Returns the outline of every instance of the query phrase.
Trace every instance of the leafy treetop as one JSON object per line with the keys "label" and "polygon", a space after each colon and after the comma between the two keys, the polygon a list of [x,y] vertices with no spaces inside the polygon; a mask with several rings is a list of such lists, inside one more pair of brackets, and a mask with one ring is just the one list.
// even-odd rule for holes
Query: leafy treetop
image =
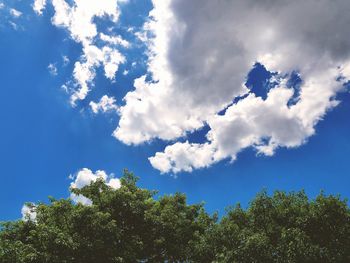
{"label": "leafy treetop", "polygon": [[80,189],[70,189],[73,193],[87,197],[92,201],[92,205],[85,205],[66,199],[57,200],[50,197],[50,204],[40,203],[31,207],[36,213],[36,218],[2,223],[0,233],[0,263],[105,263],[128,262],[224,262],[232,263],[273,262],[330,262],[345,263],[350,262],[350,211],[346,201],[337,196],[327,196],[322,193],[314,200],[309,200],[304,192],[288,193],[276,191],[272,197],[264,191],[258,194],[247,209],[243,209],[239,204],[229,209],[224,217],[219,221],[217,214],[211,215],[205,212],[203,204],[188,205],[184,194],[178,193],[155,198],[156,192],[137,187],[137,178],[125,169],[121,182],[121,187],[116,190],[106,185],[102,179]]}

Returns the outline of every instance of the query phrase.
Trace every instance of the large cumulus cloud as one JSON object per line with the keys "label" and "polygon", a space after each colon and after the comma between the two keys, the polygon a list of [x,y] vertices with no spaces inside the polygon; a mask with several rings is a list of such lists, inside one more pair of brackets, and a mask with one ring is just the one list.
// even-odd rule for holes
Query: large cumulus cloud
{"label": "large cumulus cloud", "polygon": [[[151,165],[162,172],[178,172],[207,167],[223,159],[235,160],[239,152],[251,146],[260,154],[272,156],[279,147],[297,147],[305,143],[309,137],[315,134],[315,127],[328,111],[339,104],[336,95],[344,89],[344,85],[350,78],[350,2],[346,0],[216,0],[152,0],[153,6],[143,32],[135,33],[147,45],[148,73],[134,80],[134,89],[125,95],[122,105],[116,105],[115,99],[104,96],[99,103],[93,102],[89,104],[95,112],[112,110],[121,117],[113,135],[124,144],[135,145],[151,141],[156,138],[168,141],[169,145],[162,151],[149,158]],[[71,96],[72,104],[85,99],[93,86],[97,68],[103,65],[105,77],[113,81],[120,64],[128,59],[123,52],[130,44],[120,36],[105,32],[100,32],[94,21],[98,18],[103,18],[118,24],[120,13],[119,3],[128,1],[107,0],[95,1],[35,0],[33,7],[38,14],[42,14],[47,2],[52,4],[55,11],[52,21],[54,25],[65,28],[73,40],[82,45],[82,57],[75,63],[73,75],[74,83]],[[245,85],[248,73],[257,62],[271,72],[270,88],[265,97],[258,96]],[[209,126],[205,143],[194,143],[183,139],[188,134]],[[300,85],[291,85],[289,81],[296,73],[301,80]]]}
{"label": "large cumulus cloud", "polygon": [[[120,110],[121,120],[114,134],[116,138],[128,144],[138,144],[156,138],[167,140],[174,140],[206,125],[210,127],[205,144],[175,142],[150,158],[151,164],[162,172],[192,171],[193,169],[205,167],[226,158],[234,160],[242,149],[253,146],[260,154],[273,155],[277,147],[297,147],[304,143],[308,137],[315,133],[315,125],[323,118],[327,111],[339,103],[335,97],[349,79],[350,29],[350,2],[346,0],[298,0],[294,1],[268,0],[257,1],[253,0],[220,1],[200,0],[153,0],[154,8],[150,15],[150,22],[145,25],[149,48],[149,72],[153,79],[147,82],[145,77],[135,80],[135,90],[128,93],[125,99],[126,104]],[[244,85],[248,72],[256,62],[263,64],[269,71],[278,73],[273,76],[276,85],[269,91],[266,100],[256,96]],[[298,88],[287,85],[287,81],[293,72],[298,72],[302,82]],[[217,114],[225,108],[224,114]],[[239,102],[232,103],[235,98]]]}

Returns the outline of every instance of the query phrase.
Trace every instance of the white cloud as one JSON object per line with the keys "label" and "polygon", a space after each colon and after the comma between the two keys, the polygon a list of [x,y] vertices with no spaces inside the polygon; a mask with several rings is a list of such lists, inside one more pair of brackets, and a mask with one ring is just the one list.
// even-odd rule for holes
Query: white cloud
{"label": "white cloud", "polygon": [[[223,159],[228,158],[234,161],[240,151],[248,147],[253,147],[257,150],[258,154],[263,154],[269,156],[273,155],[277,147],[285,147],[290,148],[297,147],[304,143],[307,138],[315,133],[314,126],[315,120],[324,110],[314,108],[319,101],[307,106],[296,105],[292,107],[287,107],[288,101],[293,97],[293,89],[287,88],[282,86],[278,86],[270,91],[266,100],[252,94],[227,109],[224,115],[217,115],[208,120],[208,124],[211,129],[207,135],[208,142],[204,144],[177,143],[166,147],[164,152],[158,153],[150,159],[151,164],[156,168],[162,172],[172,172],[176,173],[182,171],[190,172],[194,169],[207,167]],[[332,84],[320,79],[318,88]],[[327,106],[332,107],[336,105],[336,100]],[[305,112],[306,116],[300,116]]]}
{"label": "white cloud", "polygon": [[[74,0],[70,5],[64,0],[51,0],[55,12],[52,18],[52,22],[55,26],[65,28],[69,33],[72,39],[82,45],[82,55],[79,61],[76,61],[74,65],[73,76],[76,86],[71,95],[71,103],[74,107],[76,101],[85,99],[94,84],[93,81],[96,74],[96,68],[103,66],[107,78],[113,81],[120,64],[125,62],[125,58],[118,50],[116,45],[126,47],[130,44],[119,36],[115,36],[99,33],[96,25],[93,19],[98,18],[108,19],[113,22],[117,22],[120,14],[118,6],[118,1],[111,0],[91,1]],[[45,2],[35,2],[33,7],[35,11],[40,14],[45,6]],[[94,42],[99,36],[106,44],[98,47]]]}
{"label": "white cloud", "polygon": [[35,221],[37,216],[36,207],[34,204],[28,205],[26,204],[22,206],[21,212],[22,216],[22,220],[26,221],[29,220],[31,221]]}
{"label": "white cloud", "polygon": [[111,188],[115,189],[119,189],[121,186],[120,180],[117,178],[112,178],[108,181],[107,186],[108,184]]}
{"label": "white cloud", "polygon": [[3,9],[5,6],[5,4],[1,2],[0,5],[0,9]]}
{"label": "white cloud", "polygon": [[63,64],[63,66],[67,66],[70,62],[70,58],[69,60],[68,56],[64,56],[66,55],[62,56]]}
{"label": "white cloud", "polygon": [[[176,143],[165,148],[164,152],[156,153],[150,160],[151,164],[162,172],[170,172],[191,171],[198,168],[206,167],[226,158],[235,160],[239,152],[248,147],[254,147],[259,154],[271,156],[278,147],[298,147],[307,141],[315,132],[315,126],[325,115],[328,110],[336,106],[339,102],[335,100],[335,95],[343,89],[344,82],[350,79],[349,69],[350,53],[349,27],[350,19],[346,11],[350,6],[348,0],[337,0],[336,3],[327,0],[293,1],[279,1],[275,0],[257,1],[252,0],[224,1],[196,0],[192,1],[180,0],[153,0],[154,8],[151,13],[151,21],[145,25],[146,33],[139,33],[142,40],[148,44],[149,52],[148,69],[153,78],[153,82],[147,82],[143,76],[135,81],[135,90],[128,93],[124,99],[126,103],[120,110],[121,120],[113,136],[128,144],[137,144],[157,138],[168,140],[174,140],[207,124],[210,129],[207,135],[207,142],[202,144]],[[278,73],[279,84],[269,92],[266,100],[256,96],[244,85],[248,72],[256,62],[262,63],[267,69]],[[299,72],[302,82],[299,93],[286,85],[287,78],[294,71]],[[239,102],[232,104],[233,99],[245,95]],[[290,104],[291,99],[296,97],[296,102]],[[226,108],[224,115],[217,113]],[[338,76],[343,76],[342,81],[337,81]]]}
{"label": "white cloud", "polygon": [[113,80],[114,80],[116,72],[118,71],[119,65],[125,62],[125,58],[120,52],[115,49],[110,48],[105,46],[102,50],[103,54],[104,54],[104,58],[102,62],[104,66],[105,75],[108,79]]}
{"label": "white cloud", "polygon": [[[76,175],[69,175],[69,179],[73,180],[70,185],[71,188],[75,188],[80,189],[88,185],[92,182],[94,182],[98,179],[102,179],[105,183],[113,189],[119,189],[121,186],[120,180],[117,178],[115,178],[113,174],[107,175],[106,171],[99,170],[94,173],[90,169],[84,168],[78,171]],[[24,204],[21,210],[22,220],[26,221],[29,220],[35,222],[37,217],[36,206],[35,204]],[[84,196],[82,195],[77,195],[71,192],[70,198],[76,203],[80,203],[84,205],[92,205],[92,201]]]}
{"label": "white cloud", "polygon": [[[315,132],[315,126],[327,112],[340,103],[334,98],[343,88],[343,84],[350,79],[350,17],[346,11],[350,6],[349,0],[297,0],[293,1],[261,0],[212,1],[208,0],[152,0],[154,7],[143,31],[133,33],[148,46],[148,72],[152,80],[146,80],[146,75],[134,80],[134,89],[124,97],[125,105],[119,108],[120,121],[113,135],[125,144],[140,144],[157,138],[173,142],[207,125],[209,129],[204,143],[176,142],[149,158],[152,165],[162,172],[180,172],[207,167],[223,159],[235,160],[239,152],[249,147],[253,148],[260,154],[272,156],[279,147],[293,148],[304,144]],[[55,11],[52,23],[67,30],[72,38],[82,45],[82,56],[74,65],[73,77],[76,85],[71,96],[73,106],[78,100],[84,100],[93,86],[97,67],[103,67],[106,78],[114,81],[120,64],[127,60],[118,48],[127,48],[131,44],[109,30],[100,33],[94,21],[96,17],[109,19],[117,24],[119,16],[118,1],[112,0],[94,1],[72,0],[69,5],[65,0],[51,0]],[[256,96],[244,85],[248,73],[256,62],[263,64],[269,71],[277,73],[270,81],[279,83],[268,92],[266,100]],[[106,97],[99,102],[90,102],[93,112],[107,111],[111,105],[116,110],[115,102]],[[288,87],[287,80],[295,70],[302,79],[301,87]]]}
{"label": "white cloud", "polygon": [[90,90],[89,86],[93,85],[93,80],[96,74],[94,70],[102,64],[104,68],[105,75],[108,79],[113,80],[118,69],[120,64],[125,62],[125,57],[117,50],[106,46],[101,49],[93,45],[88,45],[83,48],[84,55],[83,55],[81,60],[75,63],[73,75],[75,80],[80,88],[73,93],[71,97],[71,103],[74,105],[77,100],[81,100],[85,99]]}
{"label": "white cloud", "polygon": [[[165,151],[161,153],[159,152],[153,157],[149,158],[150,161],[153,167],[164,173],[164,172],[168,172],[171,170],[175,173],[182,171],[191,172],[195,169],[206,167],[210,166],[214,161],[213,157],[214,153],[214,149],[209,143],[201,144],[191,144],[187,141],[184,143],[176,143],[171,146],[166,147]],[[197,157],[194,160],[193,155]]]}
{"label": "white cloud", "polygon": [[21,16],[22,14],[23,13],[13,8],[10,9],[10,14],[15,18],[17,18]]}
{"label": "white cloud", "polygon": [[[92,182],[94,182],[98,179],[101,179],[106,182],[107,185],[114,189],[119,189],[121,186],[120,181],[118,178],[114,178],[113,175],[107,175],[105,171],[99,170],[94,173],[90,169],[84,168],[78,172],[74,177],[69,177],[74,179],[74,180],[70,185],[71,188],[75,188],[80,189],[88,185]],[[85,205],[90,205],[93,203],[89,199],[81,195],[77,195],[73,193],[71,193],[71,198],[74,202],[81,203]]]}
{"label": "white cloud", "polygon": [[103,40],[103,41],[113,45],[118,45],[122,46],[126,48],[128,48],[130,47],[130,43],[122,38],[121,36],[110,36],[103,33],[100,33],[100,39]]}
{"label": "white cloud", "polygon": [[51,62],[48,66],[49,73],[54,76],[55,76],[59,73],[58,72],[56,65],[52,63]]}
{"label": "white cloud", "polygon": [[15,23],[11,21],[8,22],[14,30],[18,30],[20,27]]}
{"label": "white cloud", "polygon": [[42,13],[45,8],[46,4],[46,0],[35,0],[33,5],[33,9],[37,14],[42,15]]}
{"label": "white cloud", "polygon": [[113,0],[108,0],[94,1],[88,2],[80,0],[74,0],[74,5],[70,6],[66,1],[62,0],[51,0],[55,10],[55,14],[52,20],[53,24],[57,26],[66,28],[71,34],[72,38],[81,43],[86,44],[91,44],[91,40],[98,34],[96,24],[92,21],[96,17],[101,17],[108,16],[112,21],[116,22],[119,16],[119,12],[117,2]]}
{"label": "white cloud", "polygon": [[90,104],[89,104],[93,112],[96,114],[99,112],[103,112],[114,111],[118,110],[118,107],[117,107],[115,98],[111,97],[109,97],[106,95],[104,95],[100,100],[98,103],[91,101]]}

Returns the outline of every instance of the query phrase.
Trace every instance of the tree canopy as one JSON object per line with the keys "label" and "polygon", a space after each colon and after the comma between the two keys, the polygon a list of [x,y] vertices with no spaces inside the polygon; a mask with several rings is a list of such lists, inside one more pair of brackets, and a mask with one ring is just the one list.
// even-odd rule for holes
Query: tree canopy
{"label": "tree canopy", "polygon": [[287,193],[279,191],[270,196],[264,191],[258,194],[245,210],[239,204],[228,209],[226,213],[220,220],[217,214],[210,215],[205,210],[203,204],[187,204],[185,195],[180,193],[155,198],[156,192],[137,187],[137,177],[125,170],[120,189],[114,189],[107,185],[102,179],[80,189],[70,189],[73,193],[87,197],[93,202],[90,206],[76,203],[69,199],[56,200],[50,196],[48,204],[44,203],[33,205],[28,204],[36,214],[35,218],[28,217],[24,220],[1,223],[0,236],[0,263],[105,263],[128,262],[250,262],[303,262],[330,262],[345,263],[350,262],[350,211],[346,201],[337,196],[327,196],[322,193],[314,200],[310,200],[304,192],[295,192]]}

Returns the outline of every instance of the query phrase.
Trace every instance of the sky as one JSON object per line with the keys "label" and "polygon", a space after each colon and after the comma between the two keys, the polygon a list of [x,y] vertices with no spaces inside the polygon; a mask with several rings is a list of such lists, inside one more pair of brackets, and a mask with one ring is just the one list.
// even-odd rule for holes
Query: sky
{"label": "sky", "polygon": [[0,114],[0,221],[22,218],[25,202],[46,202],[49,195],[58,198],[71,197],[74,201],[89,204],[88,199],[70,194],[69,187],[82,187],[101,176],[113,189],[120,187],[119,177],[125,167],[140,177],[139,186],[159,190],[160,195],[182,192],[187,195],[189,203],[205,202],[206,209],[211,213],[217,211],[222,215],[227,207],[240,202],[245,208],[258,192],[265,189],[270,193],[276,190],[297,191],[304,189],[312,199],[323,190],[328,194],[339,194],[343,197],[350,197],[349,159],[350,153],[350,92],[350,27],[350,3],[346,0],[297,0],[293,1],[255,0],[216,1],[206,0],[101,0],[97,1],[69,0],[0,0],[0,89],[1,93]]}

